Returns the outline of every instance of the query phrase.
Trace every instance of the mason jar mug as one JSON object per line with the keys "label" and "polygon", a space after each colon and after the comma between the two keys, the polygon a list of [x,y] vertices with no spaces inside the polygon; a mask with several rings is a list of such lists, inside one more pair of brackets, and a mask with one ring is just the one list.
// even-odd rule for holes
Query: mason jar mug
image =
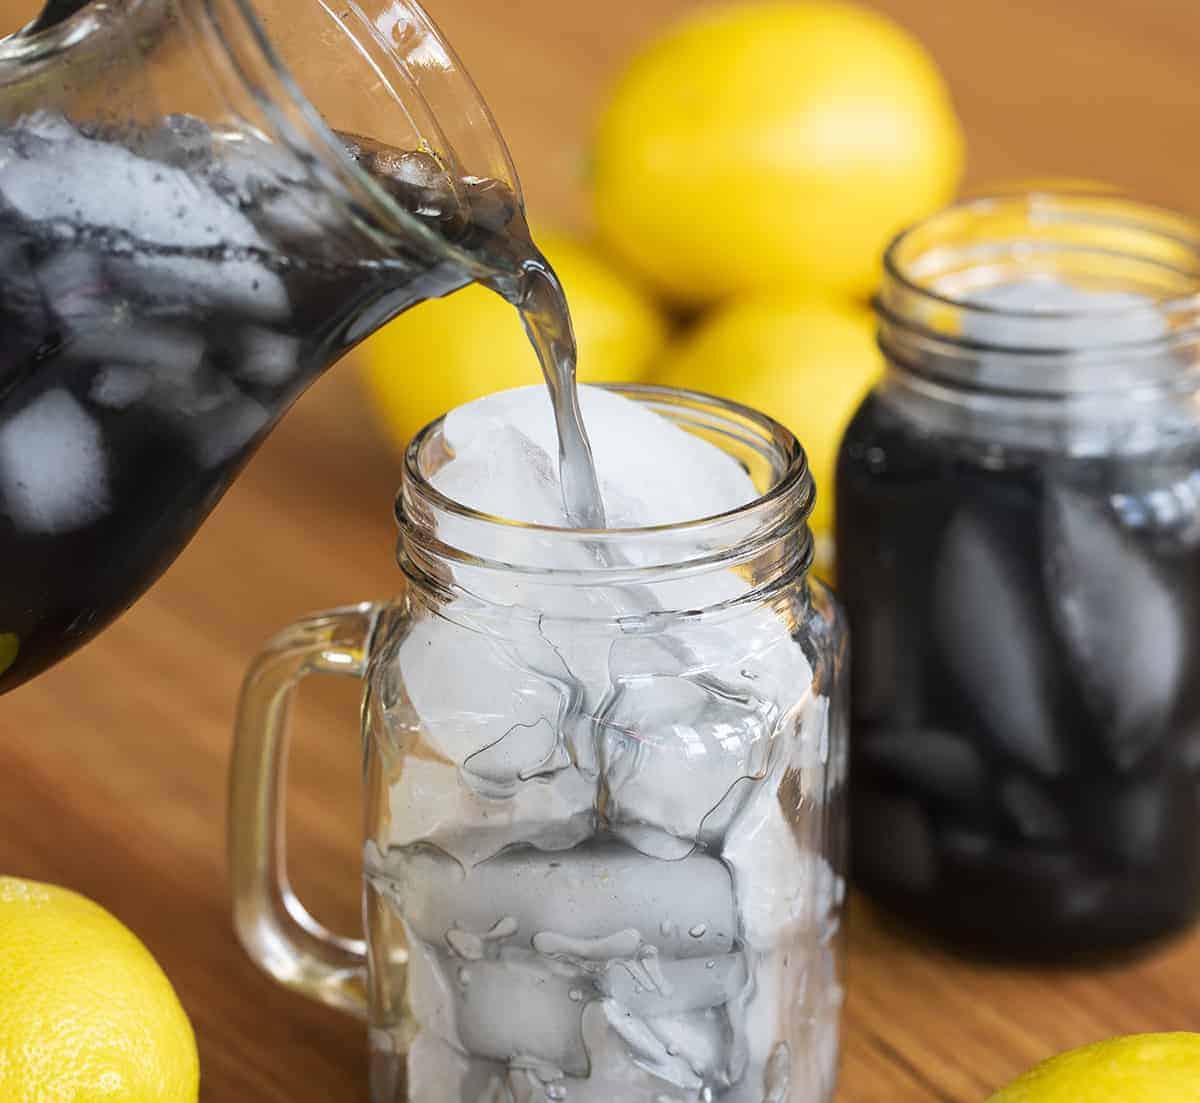
{"label": "mason jar mug", "polygon": [[[399,506],[403,598],[312,617],[279,635],[251,670],[242,699],[231,789],[231,854],[237,930],[254,960],[283,984],[369,1019],[374,1103],[525,1103],[568,1100],[577,1103],[815,1103],[832,1098],[843,982],[838,952],[843,880],[845,633],[831,593],[808,575],[813,543],[805,521],[814,495],[803,452],[786,430],[742,407],[681,392],[627,387],[625,393],[739,459],[762,496],[725,516],[657,528],[589,532],[516,524],[475,512],[440,495],[430,480],[448,456],[439,422],[410,447]],[[326,934],[290,893],[278,843],[288,698],[301,678],[317,671],[364,678],[364,942],[339,941]]]}

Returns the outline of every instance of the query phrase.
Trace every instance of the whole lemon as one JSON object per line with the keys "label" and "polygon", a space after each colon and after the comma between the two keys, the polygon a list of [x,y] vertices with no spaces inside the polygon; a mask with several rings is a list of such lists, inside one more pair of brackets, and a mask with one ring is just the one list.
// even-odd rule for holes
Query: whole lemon
{"label": "whole lemon", "polygon": [[1129,1036],[1099,1043],[1061,1055],[1040,1065],[992,1097],[989,1103],[1191,1103],[1200,1098],[1200,1033],[1172,1033]]}
{"label": "whole lemon", "polygon": [[[494,292],[474,284],[444,299],[423,303],[398,318],[364,344],[360,352],[368,394],[374,410],[391,439],[401,446],[429,422],[458,406],[492,392],[541,381],[540,367],[515,309]],[[667,325],[647,296],[586,245],[561,235],[544,235],[538,242],[561,279],[570,305],[579,351],[578,377],[585,382],[636,382],[644,380],[649,366],[667,342]]]}
{"label": "whole lemon", "polygon": [[97,904],[64,889],[13,878],[0,878],[0,1103],[196,1103],[200,1069],[193,1031],[172,987],[150,953],[132,933]]}
{"label": "whole lemon", "polygon": [[805,448],[817,487],[817,502],[809,525],[820,538],[832,530],[834,471],[842,433],[863,397],[882,373],[882,359],[875,342],[873,317],[865,307],[782,296],[740,300],[716,311],[687,338],[665,356],[656,381],[731,398],[769,414],[792,431]]}
{"label": "whole lemon", "polygon": [[639,55],[617,85],[599,123],[592,164],[596,219],[606,241],[660,291],[683,303],[700,303],[782,284],[862,297],[873,288],[885,244],[900,229],[946,203],[956,190],[964,164],[964,138],[944,82],[929,55],[911,35],[882,15],[854,5],[823,0],[772,0],[722,6],[689,16]]}

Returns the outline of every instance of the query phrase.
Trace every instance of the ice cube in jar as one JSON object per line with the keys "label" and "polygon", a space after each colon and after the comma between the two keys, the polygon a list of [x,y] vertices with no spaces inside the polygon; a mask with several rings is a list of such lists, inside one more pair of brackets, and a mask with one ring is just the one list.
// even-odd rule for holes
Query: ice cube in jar
{"label": "ice cube in jar", "polygon": [[[861,406],[843,441],[838,476],[838,579],[858,651],[852,694],[855,870],[864,888],[913,923],[964,945],[1028,957],[1117,950],[1187,925],[1200,909],[1200,836],[1196,831],[1196,759],[1190,750],[1200,705],[1186,678],[1200,607],[1200,428],[1195,411],[1200,229],[1187,220],[1116,198],[1030,195],[993,198],[944,211],[902,236],[890,252],[878,307],[889,375]],[[1140,809],[1117,826],[1115,808]]]}

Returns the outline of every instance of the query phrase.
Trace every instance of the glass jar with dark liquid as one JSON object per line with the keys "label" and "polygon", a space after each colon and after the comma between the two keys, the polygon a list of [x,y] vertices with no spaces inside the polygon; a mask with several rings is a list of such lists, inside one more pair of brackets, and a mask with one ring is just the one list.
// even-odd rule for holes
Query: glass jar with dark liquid
{"label": "glass jar with dark liquid", "polygon": [[1194,654],[1200,626],[1200,227],[1182,217],[1110,197],[1033,195],[977,200],[941,213],[900,238],[889,251],[878,309],[888,375],[860,408],[844,439],[838,469],[837,569],[855,644],[852,747],[854,873],[870,895],[912,925],[985,952],[1059,958],[1126,948],[1186,926],[1200,910],[1200,688]]}

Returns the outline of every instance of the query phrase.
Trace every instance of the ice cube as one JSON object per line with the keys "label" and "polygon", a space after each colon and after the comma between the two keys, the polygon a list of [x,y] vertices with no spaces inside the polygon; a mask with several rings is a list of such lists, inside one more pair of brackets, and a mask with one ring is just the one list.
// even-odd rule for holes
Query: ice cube
{"label": "ice cube", "polygon": [[610,1103],[614,1100],[674,1100],[698,1101],[703,1082],[683,1056],[672,1054],[644,1021],[612,999],[588,1004],[583,1017],[584,1036],[590,1062],[590,1077],[571,1092],[570,1098],[585,1103]]}
{"label": "ice cube", "polygon": [[579,978],[561,973],[530,956],[517,960],[454,962],[452,966],[456,977],[455,1016],[459,1041],[470,1055],[499,1061],[532,1060],[577,1077],[587,1076],[588,1067],[581,1026],[585,1003],[571,997],[581,983]]}
{"label": "ice cube", "polygon": [[[143,318],[135,318],[113,311],[111,305],[97,299],[69,313],[59,308],[66,332],[65,356],[78,361],[139,367],[151,370],[162,384],[188,387],[192,385],[192,376],[200,369],[205,351],[204,341],[193,327],[151,322]],[[46,279],[46,269],[40,274]]]}
{"label": "ice cube", "polygon": [[1047,776],[1061,774],[1067,760],[1056,729],[1054,673],[1056,666],[1036,580],[1008,546],[1005,532],[969,508],[960,513],[947,529],[935,568],[933,627],[945,662],[998,749]]}
{"label": "ice cube", "polygon": [[123,410],[144,398],[153,386],[153,375],[148,369],[139,367],[114,366],[100,369],[95,376],[89,391],[89,398],[96,404],[110,410]]}
{"label": "ice cube", "polygon": [[92,250],[64,243],[51,251],[37,264],[37,276],[45,301],[71,332],[86,327],[73,325],[78,320],[101,329],[129,329],[129,322],[113,307],[113,282],[107,271],[102,257]]}
{"label": "ice cube", "polygon": [[723,1009],[709,1009],[698,1013],[678,1014],[663,1018],[647,1018],[643,1020],[650,1033],[662,1044],[669,1056],[682,1058],[696,1078],[703,1083],[717,1084],[728,1063],[728,1018]]}
{"label": "ice cube", "polygon": [[[684,855],[696,844],[717,845],[753,781],[766,772],[769,742],[781,721],[779,701],[795,701],[812,681],[812,667],[775,609],[762,609],[744,613],[733,623],[681,622],[658,634],[614,640],[609,653],[606,680],[613,688],[598,714],[599,745],[602,753],[608,822],[619,835],[645,853],[669,860]],[[726,598],[744,595],[749,587],[729,571],[717,576]],[[697,596],[718,602],[723,598],[712,592]]]}
{"label": "ice cube", "polygon": [[896,732],[881,731],[864,733],[857,737],[856,750],[864,766],[934,799],[969,806],[979,806],[987,799],[989,775],[981,755],[967,740],[939,730],[909,730]]}
{"label": "ice cube", "polygon": [[277,387],[292,380],[300,368],[301,341],[298,337],[262,327],[247,327],[243,332],[237,347],[237,374],[241,378],[258,385]]}
{"label": "ice cube", "polygon": [[[428,752],[420,762],[410,755],[392,792],[392,839],[401,844],[428,837],[464,860],[478,862],[517,842],[558,849],[573,845],[592,829],[598,786],[593,764],[578,761],[590,735],[584,692],[561,652],[539,632],[537,622],[505,617],[502,623],[465,625],[434,616],[418,618],[400,646],[409,709],[393,709],[389,717],[398,744],[409,750],[418,739]],[[589,644],[574,643],[575,650],[603,647],[594,637]]]}
{"label": "ice cube", "polygon": [[160,162],[193,174],[204,172],[210,167],[214,154],[214,134],[206,122],[195,116],[184,114],[172,114],[164,117],[159,126],[145,129],[136,135],[134,148],[139,155],[150,160]]}
{"label": "ice cube", "polygon": [[[431,152],[420,150],[400,150],[369,138],[347,133],[339,133],[345,152],[358,164],[405,210],[421,218],[435,222],[455,222],[465,218],[467,213],[460,198],[456,179]],[[454,236],[452,230],[443,233]]]}
{"label": "ice cube", "polygon": [[[753,785],[725,835],[721,852],[733,875],[741,938],[757,950],[771,949],[796,936],[797,930],[824,931],[837,907],[837,878],[817,849],[826,845],[824,792],[788,801],[784,778],[804,777],[806,749],[828,737],[828,698],[820,698],[810,703],[793,728],[786,728],[776,737],[770,770],[762,780]],[[824,784],[824,769],[816,771]]]}
{"label": "ice cube", "polygon": [[[409,697],[431,749],[463,771],[464,781],[482,794],[499,798],[514,795],[523,782],[546,773],[545,766],[558,761],[560,726],[574,691],[569,672],[543,641],[539,650],[536,632],[521,642],[465,628],[435,616],[420,618],[402,643],[399,659]],[[552,669],[545,673],[531,668],[534,657]]]}
{"label": "ice cube", "polygon": [[350,264],[363,259],[344,240],[345,210],[335,190],[328,187],[321,178],[323,170],[318,160],[302,161],[292,150],[261,137],[248,137],[244,129],[214,128],[212,136],[212,158],[203,168],[204,179],[217,195],[243,212],[265,239],[282,244],[286,251],[311,255],[317,250],[322,258],[341,258]]}
{"label": "ice cube", "polygon": [[102,518],[111,509],[108,464],[101,428],[67,390],[57,389],[42,393],[0,426],[0,486],[7,512],[17,527],[33,534],[59,534],[82,528]]}
{"label": "ice cube", "polygon": [[612,960],[624,960],[625,938],[595,949],[575,944],[602,942],[634,931],[643,946],[654,947],[660,960],[717,956],[730,952],[736,931],[733,890],[728,870],[720,860],[700,853],[678,862],[662,863],[610,842],[588,842],[568,852],[543,853],[529,848],[512,848],[465,872],[460,864],[426,846],[389,851],[384,858],[384,886],[421,940],[440,945],[451,930],[486,934],[503,921],[516,928],[503,945],[535,948],[549,960],[581,959],[594,952],[612,954]]}
{"label": "ice cube", "polygon": [[787,1101],[789,1087],[800,1098],[815,1097],[811,1084],[804,1084],[794,1066],[795,1057],[788,1044],[794,1033],[796,1019],[801,1013],[807,981],[804,959],[793,949],[781,949],[769,954],[747,953],[749,982],[738,998],[729,1005],[731,1036],[729,1077],[736,1084],[724,1098],[733,1103],[764,1103],[773,1098]]}
{"label": "ice cube", "polygon": [[974,305],[989,308],[992,313],[969,311],[965,314],[963,335],[972,341],[1003,347],[1028,349],[1101,348],[1154,341],[1166,336],[1170,326],[1150,298],[1133,292],[1085,288],[1054,277],[1040,275],[974,291],[967,300]]}
{"label": "ice cube", "polygon": [[516,844],[527,844],[546,851],[567,850],[593,833],[595,817],[592,809],[597,785],[577,771],[564,771],[547,783],[524,785],[510,798],[491,799],[462,784],[457,767],[412,757],[406,759],[399,781],[392,785],[389,794],[390,819],[389,840],[393,846],[406,846],[425,839],[466,865],[475,865]]}
{"label": "ice cube", "polygon": [[609,969],[596,983],[597,989],[634,1013],[649,1020],[662,1019],[722,1007],[741,991],[746,982],[745,959],[741,952],[713,957],[662,961],[659,966],[665,983],[657,987],[648,986],[640,982],[633,972],[623,968]]}
{"label": "ice cube", "polygon": [[462,1044],[454,1011],[456,986],[460,983],[457,973],[461,963],[455,962],[447,968],[445,953],[419,939],[409,927],[405,925],[406,942],[409,952],[406,993],[408,1009],[421,1031],[441,1039],[461,1050]]}
{"label": "ice cube", "polygon": [[1030,779],[1017,775],[1003,779],[998,789],[1000,804],[1024,839],[1040,842],[1061,842],[1070,834],[1070,825],[1065,812],[1049,793]]}
{"label": "ice cube", "polygon": [[534,442],[522,428],[512,423],[490,426],[484,437],[462,440],[450,434],[456,411],[447,418],[445,442],[455,453],[455,458],[432,477],[432,484],[444,495],[479,512],[531,524],[563,527],[566,523],[553,455]]}
{"label": "ice cube", "polygon": [[4,362],[0,369],[0,393],[4,390],[12,372],[27,369],[26,358],[50,341],[54,330],[53,320],[27,252],[26,244],[18,237],[9,235],[0,222],[0,346],[4,351]]}
{"label": "ice cube", "polygon": [[[5,162],[0,194],[13,209],[34,222],[57,222],[91,231],[109,231],[123,240],[122,258],[112,257],[110,272],[121,277],[129,287],[154,300],[195,305],[228,304],[263,317],[278,317],[287,312],[288,298],[281,279],[251,255],[268,247],[251,222],[187,171],[138,156],[115,142],[84,137],[60,116],[40,114],[22,120],[21,127],[40,141],[35,156],[10,158]],[[178,255],[179,250],[195,250],[191,255]]]}
{"label": "ice cube", "polygon": [[1120,528],[1113,514],[1092,496],[1061,486],[1047,492],[1043,560],[1051,611],[1075,677],[1083,690],[1091,718],[1111,756],[1122,767],[1132,766],[1162,735],[1177,700],[1185,669],[1186,631],[1174,596],[1150,559],[1149,548],[1139,548]]}
{"label": "ice cube", "polygon": [[770,740],[778,711],[773,702],[758,698],[744,679],[735,687],[704,676],[691,679],[662,671],[673,664],[656,638],[616,641],[612,650],[614,694],[600,717],[603,770],[608,797],[607,818],[614,831],[647,854],[672,861],[689,852],[701,839],[705,822],[740,779],[764,776]]}
{"label": "ice cube", "polygon": [[[663,525],[713,516],[743,506],[758,495],[746,471],[730,456],[636,402],[596,387],[580,387],[580,404],[590,438],[609,528]],[[539,458],[541,477],[552,484],[557,515],[553,521],[544,520],[544,494],[531,499],[518,495],[498,499],[490,494],[491,481],[458,479],[456,500],[480,510],[523,522],[565,525],[557,469],[558,439],[547,388],[535,386],[490,395],[452,411],[445,421],[445,441],[457,456],[477,458],[495,450],[507,431],[516,432]]]}

